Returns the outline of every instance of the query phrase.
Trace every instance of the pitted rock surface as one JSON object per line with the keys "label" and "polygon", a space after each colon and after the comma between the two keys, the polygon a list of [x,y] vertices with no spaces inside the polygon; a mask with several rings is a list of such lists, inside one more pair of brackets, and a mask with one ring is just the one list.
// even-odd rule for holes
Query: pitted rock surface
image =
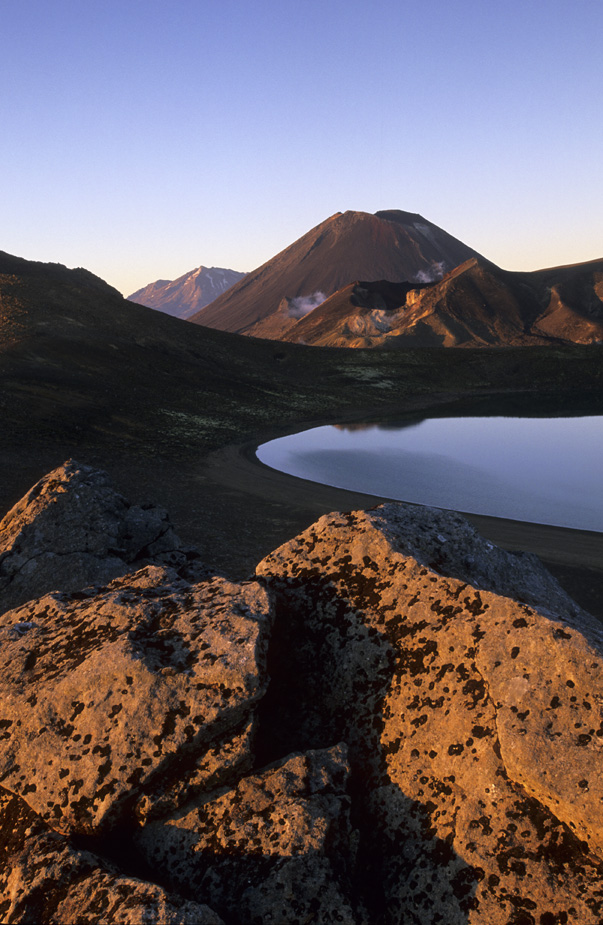
{"label": "pitted rock surface", "polygon": [[172,887],[198,900],[202,897],[231,923],[276,922],[280,924],[302,922],[355,922],[352,913],[339,888],[338,879],[347,880],[356,837],[350,825],[347,786],[349,767],[344,744],[333,748],[292,755],[269,767],[243,778],[234,789],[215,791],[191,803],[169,818],[147,824],[135,838],[150,864],[165,873]]}
{"label": "pitted rock surface", "polygon": [[332,863],[327,857],[313,856],[287,858],[277,861],[264,880],[243,892],[238,905],[237,921],[245,925],[369,925],[368,921],[354,910],[342,893],[334,876]]}
{"label": "pitted rock surface", "polygon": [[599,627],[578,609],[536,561],[501,552],[459,524],[459,516],[388,504],[374,511],[329,515],[261,562],[256,572],[277,595],[277,620],[270,666],[274,676],[262,721],[276,725],[284,747],[320,747],[327,739],[348,741],[361,830],[360,867],[375,921],[489,925],[603,922],[603,785],[598,774],[603,736],[603,645]]}
{"label": "pitted rock surface", "polygon": [[132,505],[113,488],[105,472],[69,460],[40,480],[6,515],[0,523],[0,613],[53,590],[71,591],[93,584],[102,584],[149,563],[187,567],[187,552],[175,534],[165,510],[153,505]]}
{"label": "pitted rock surface", "polygon": [[174,759],[168,774],[164,775],[161,782],[157,781],[153,793],[140,797],[133,806],[132,810],[140,824],[159,816],[164,816],[178,808],[198,794],[235,781],[251,769],[253,762],[256,728],[255,715],[250,720],[243,723],[240,727],[220,738],[216,738],[207,748],[193,758],[185,752],[180,760]]}
{"label": "pitted rock surface", "polygon": [[169,893],[155,884],[123,875],[114,867],[89,852],[74,849],[65,838],[50,830],[21,799],[0,789],[0,918],[5,925],[67,923],[84,922],[88,925],[139,925],[143,922],[171,925],[223,925],[221,918],[208,907]]}
{"label": "pitted rock surface", "polygon": [[234,584],[219,578],[191,586],[172,571],[152,566],[111,583],[106,589],[49,595],[0,616],[0,784],[23,797],[50,826],[61,832],[89,832],[113,826],[128,807],[146,797],[144,814],[150,814],[154,800],[163,800],[175,773],[181,782],[173,800],[190,795],[186,776],[200,774],[197,759],[217,772],[219,744],[225,743],[225,772],[232,768],[233,750],[240,754],[250,736],[245,731],[267,684],[265,660],[272,615],[267,593],[255,582]]}
{"label": "pitted rock surface", "polygon": [[113,491],[105,475],[71,461],[39,482],[0,524],[0,598],[21,606],[0,616],[0,781],[10,792],[0,790],[0,919],[9,922],[150,922],[249,925],[342,922],[346,925],[597,925],[603,922],[603,786],[599,771],[603,742],[603,636],[600,625],[581,612],[533,556],[508,554],[484,540],[457,514],[400,504],[323,519],[258,565],[259,581],[235,584],[207,577],[196,553],[182,549],[163,510],[132,506]]}
{"label": "pitted rock surface", "polygon": [[582,624],[585,615],[542,564],[538,557],[527,552],[513,553],[503,550],[482,537],[466,519],[456,512],[400,503],[388,503],[365,512],[366,517],[382,535],[393,551],[412,558],[439,574],[453,577],[471,584],[476,588],[490,591],[549,611],[557,617],[562,616],[570,621],[577,614]]}

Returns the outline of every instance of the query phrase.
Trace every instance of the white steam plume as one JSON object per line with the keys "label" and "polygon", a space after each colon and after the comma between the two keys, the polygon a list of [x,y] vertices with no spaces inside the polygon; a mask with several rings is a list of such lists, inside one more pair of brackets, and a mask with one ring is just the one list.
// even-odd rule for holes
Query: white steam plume
{"label": "white steam plume", "polygon": [[287,299],[287,312],[290,317],[298,319],[303,317],[327,299],[325,292],[317,291],[309,295]]}
{"label": "white steam plume", "polygon": [[446,271],[445,261],[436,262],[432,260],[431,269],[428,271],[422,270],[417,273],[416,277],[416,281],[420,283],[430,283],[442,279]]}

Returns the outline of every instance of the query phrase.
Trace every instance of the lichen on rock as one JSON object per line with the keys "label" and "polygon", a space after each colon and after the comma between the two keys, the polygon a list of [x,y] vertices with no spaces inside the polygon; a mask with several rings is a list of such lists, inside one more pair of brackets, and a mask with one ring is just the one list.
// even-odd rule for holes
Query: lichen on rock
{"label": "lichen on rock", "polygon": [[[350,801],[347,791],[349,771],[346,747],[341,744],[332,748],[291,755],[272,765],[242,778],[235,787],[207,793],[175,814],[144,826],[135,839],[150,864],[163,871],[172,887],[195,899],[201,897],[230,921],[292,923],[300,921],[353,922],[352,912],[341,891],[341,883],[348,886],[354,860],[355,834],[350,822]],[[312,918],[301,917],[303,907]]]}
{"label": "lichen on rock", "polygon": [[223,925],[222,919],[205,904],[199,904],[167,892],[156,884],[123,874],[114,866],[89,852],[75,849],[66,838],[50,830],[23,801],[0,788],[0,918],[7,925],[29,925],[33,923],[86,923],[90,925],[104,925],[108,922],[124,925],[139,925],[143,922],[165,925]]}
{"label": "lichen on rock", "polygon": [[535,557],[504,552],[482,538],[457,514],[401,504],[325,517],[260,562],[255,580],[235,583],[207,575],[194,552],[182,550],[161,510],[133,507],[111,489],[104,475],[70,462],[42,480],[0,525],[0,594],[21,604],[0,615],[0,914],[7,923],[60,921],[229,925],[331,925],[436,925],[591,925],[603,921],[603,788],[599,772],[603,736],[603,636],[600,626],[571,601]]}
{"label": "lichen on rock", "polygon": [[256,573],[276,595],[277,622],[270,664],[274,680],[263,710],[263,722],[276,724],[286,746],[318,747],[326,736],[348,741],[360,829],[367,901],[388,921],[505,923],[535,914],[543,922],[561,910],[569,922],[599,921],[603,916],[602,788],[596,771],[600,760],[597,734],[603,724],[602,635],[535,559],[505,553],[480,538],[458,515],[388,504],[372,511],[328,515],[260,562]]}
{"label": "lichen on rock", "polygon": [[[18,794],[58,832],[90,832],[114,826],[129,806],[144,796],[147,814],[156,799],[165,802],[166,781],[177,763],[182,798],[188,795],[187,774],[199,774],[194,762],[221,740],[241,736],[267,686],[265,660],[272,615],[267,593],[254,582],[234,584],[219,578],[192,586],[169,570],[150,566],[132,575],[115,580],[104,589],[49,595],[0,616],[0,738],[0,784]],[[214,772],[220,757],[213,757]],[[227,751],[226,766],[233,758]]]}

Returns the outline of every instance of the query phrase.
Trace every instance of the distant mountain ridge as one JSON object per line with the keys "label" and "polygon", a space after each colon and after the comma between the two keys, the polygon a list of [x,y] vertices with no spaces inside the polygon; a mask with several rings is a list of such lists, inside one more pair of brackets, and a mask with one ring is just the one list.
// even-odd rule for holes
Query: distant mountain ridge
{"label": "distant mountain ridge", "polygon": [[388,280],[392,282],[426,281],[437,279],[467,259],[481,256],[477,252],[418,214],[394,210],[385,210],[374,214],[350,211],[333,215],[318,225],[246,277],[191,318],[195,323],[223,330],[271,339],[279,339],[293,326],[305,307],[311,308],[354,280]]}
{"label": "distant mountain ridge", "polygon": [[182,319],[188,319],[223,293],[244,277],[245,273],[224,268],[200,266],[174,280],[157,280],[128,296],[127,300],[158,310]]}
{"label": "distant mountain ridge", "polygon": [[374,214],[349,211],[332,215],[248,275],[203,266],[172,282],[159,280],[128,298],[207,327],[264,339],[327,347],[468,347],[603,343],[603,260],[530,272],[505,271],[419,214],[386,209]]}

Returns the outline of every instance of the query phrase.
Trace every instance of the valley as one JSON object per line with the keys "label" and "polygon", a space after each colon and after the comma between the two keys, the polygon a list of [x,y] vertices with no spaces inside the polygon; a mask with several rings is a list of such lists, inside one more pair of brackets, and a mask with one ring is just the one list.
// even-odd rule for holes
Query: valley
{"label": "valley", "polygon": [[[603,383],[603,348],[597,345],[558,344],[528,348],[424,349],[405,351],[318,349],[240,336],[194,325],[129,302],[89,272],[2,256],[0,260],[0,293],[2,309],[0,364],[2,431],[0,458],[0,509],[7,510],[41,475],[70,457],[108,470],[126,496],[165,505],[183,537],[198,548],[210,566],[233,576],[244,576],[264,554],[327,511],[368,504],[365,498],[239,468],[239,447],[257,445],[273,436],[319,424],[363,419],[372,412],[418,412],[466,398],[525,407],[541,393],[550,395],[559,407],[583,392],[587,401],[598,402]],[[549,562],[562,552],[569,570],[578,568],[574,542],[522,540],[515,529],[506,542],[513,547],[531,546]],[[594,587],[595,576],[591,570],[575,587]]]}

